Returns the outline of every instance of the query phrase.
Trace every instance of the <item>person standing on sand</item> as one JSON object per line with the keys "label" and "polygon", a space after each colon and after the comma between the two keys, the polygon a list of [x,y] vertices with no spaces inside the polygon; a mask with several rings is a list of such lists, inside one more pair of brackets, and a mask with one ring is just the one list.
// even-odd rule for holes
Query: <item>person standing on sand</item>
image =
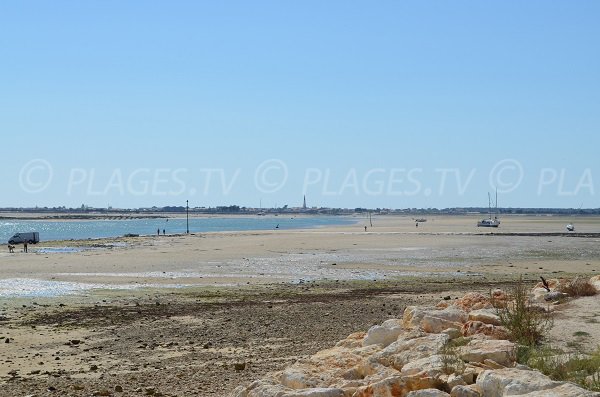
{"label": "person standing on sand", "polygon": [[157,229],[157,236],[160,236],[160,229]]}
{"label": "person standing on sand", "polygon": [[24,253],[27,253],[28,251],[28,245],[25,241],[25,243],[23,243],[23,247]]}
{"label": "person standing on sand", "polygon": [[364,226],[365,233],[367,230],[367,226]]}
{"label": "person standing on sand", "polygon": [[166,232],[164,228],[163,231],[163,235],[166,235]]}

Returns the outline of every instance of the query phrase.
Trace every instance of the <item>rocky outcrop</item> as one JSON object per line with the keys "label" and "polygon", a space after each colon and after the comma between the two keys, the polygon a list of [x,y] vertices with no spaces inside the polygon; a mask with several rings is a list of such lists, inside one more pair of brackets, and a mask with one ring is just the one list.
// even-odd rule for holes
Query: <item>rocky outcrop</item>
{"label": "rocky outcrop", "polygon": [[513,368],[499,369],[501,370],[484,371],[480,374],[477,380],[477,384],[485,397],[520,396],[526,396],[531,397],[535,396],[554,397],[586,397],[599,396],[600,393],[587,391],[571,383],[554,381],[539,372],[530,370],[525,370]]}
{"label": "rocky outcrop", "polygon": [[321,351],[310,357],[298,361],[284,370],[270,375],[247,386],[240,386],[231,393],[231,397],[450,397],[550,396],[571,396],[600,397],[600,393],[589,392],[573,384],[553,381],[540,373],[516,364],[516,345],[505,339],[506,331],[502,328],[494,307],[503,307],[509,303],[503,291],[497,290],[488,295],[470,293],[452,302],[443,301],[434,308],[407,307],[401,319],[391,319],[364,332],[351,334],[332,348]]}

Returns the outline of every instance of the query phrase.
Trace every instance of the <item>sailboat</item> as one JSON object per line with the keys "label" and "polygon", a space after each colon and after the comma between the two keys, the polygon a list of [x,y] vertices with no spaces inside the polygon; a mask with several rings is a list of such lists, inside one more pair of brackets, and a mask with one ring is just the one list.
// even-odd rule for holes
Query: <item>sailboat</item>
{"label": "sailboat", "polygon": [[492,217],[491,206],[491,197],[488,191],[488,196],[489,218],[478,221],[477,226],[480,227],[492,227],[497,228],[500,224],[500,220],[498,219],[497,212],[497,190],[496,192],[496,213],[493,219]]}
{"label": "sailboat", "polygon": [[[572,232],[576,231],[575,230],[575,227],[572,221],[571,223],[567,224],[566,227],[567,231]],[[578,213],[581,209],[583,205],[583,203],[579,206]]]}

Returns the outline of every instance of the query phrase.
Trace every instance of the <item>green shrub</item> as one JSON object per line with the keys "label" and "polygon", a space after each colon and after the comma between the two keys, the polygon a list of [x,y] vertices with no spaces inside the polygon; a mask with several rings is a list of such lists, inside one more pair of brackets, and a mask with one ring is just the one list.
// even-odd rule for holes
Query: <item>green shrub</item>
{"label": "green shrub", "polygon": [[542,308],[532,305],[529,298],[529,293],[521,277],[508,293],[510,300],[508,304],[498,309],[498,314],[502,324],[507,330],[509,334],[509,339],[522,345],[531,346],[539,344],[553,325],[552,319],[549,313]]}

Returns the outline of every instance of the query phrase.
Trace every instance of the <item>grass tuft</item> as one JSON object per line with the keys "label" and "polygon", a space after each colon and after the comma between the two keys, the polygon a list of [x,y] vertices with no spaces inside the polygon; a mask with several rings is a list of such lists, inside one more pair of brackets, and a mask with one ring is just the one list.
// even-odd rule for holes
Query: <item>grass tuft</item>
{"label": "grass tuft", "polygon": [[589,279],[582,277],[578,276],[573,279],[561,283],[558,288],[559,291],[567,294],[571,297],[593,296],[598,294],[598,291],[592,283],[590,283]]}

